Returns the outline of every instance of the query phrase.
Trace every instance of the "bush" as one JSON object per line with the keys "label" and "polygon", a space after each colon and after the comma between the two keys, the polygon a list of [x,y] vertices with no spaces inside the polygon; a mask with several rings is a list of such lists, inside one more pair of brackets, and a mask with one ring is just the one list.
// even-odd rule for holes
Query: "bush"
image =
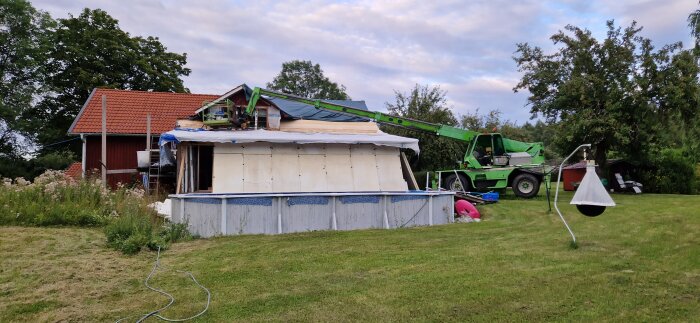
{"label": "bush", "polygon": [[684,150],[680,149],[666,149],[661,151],[653,161],[653,165],[651,170],[645,174],[643,182],[645,191],[659,193],[667,193],[694,194],[698,192],[698,180],[696,172],[697,164],[690,159]]}
{"label": "bush", "polygon": [[186,224],[177,224],[168,222],[161,225],[158,231],[155,230],[156,227],[151,219],[137,215],[128,215],[117,218],[105,227],[105,231],[108,246],[121,251],[126,254],[134,254],[139,252],[142,248],[146,247],[151,250],[155,250],[159,249],[164,250],[168,248],[171,243],[188,240],[192,238],[188,231]]}
{"label": "bush", "polygon": [[105,227],[105,232],[108,246],[121,251],[127,254],[133,254],[137,252],[150,241],[153,230],[153,225],[150,219],[140,215],[130,214],[118,217]]}

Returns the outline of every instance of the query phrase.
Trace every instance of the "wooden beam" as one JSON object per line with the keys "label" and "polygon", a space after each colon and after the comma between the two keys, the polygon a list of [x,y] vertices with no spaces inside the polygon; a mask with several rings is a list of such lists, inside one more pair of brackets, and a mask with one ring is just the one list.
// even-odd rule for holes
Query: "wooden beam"
{"label": "wooden beam", "polygon": [[104,186],[107,187],[107,160],[106,143],[107,121],[107,97],[103,93],[102,98],[102,123],[101,146],[101,175],[102,181]]}
{"label": "wooden beam", "polygon": [[136,169],[115,169],[113,170],[107,170],[106,173],[109,174],[125,174],[134,173],[138,173],[138,170]]}
{"label": "wooden beam", "polygon": [[408,160],[406,156],[403,152],[400,153],[401,157],[401,164],[402,168],[403,176],[407,183],[410,190],[417,190],[420,188],[419,187],[413,173]]}
{"label": "wooden beam", "polygon": [[183,154],[184,149],[183,148],[183,144],[179,144],[177,150],[178,171],[177,175],[176,188],[176,194],[180,194],[181,190],[182,182],[184,171],[184,162],[185,160]]}
{"label": "wooden beam", "polygon": [[359,134],[378,134],[379,129],[376,123],[372,122],[333,122],[313,120],[296,120],[292,121],[285,121],[280,123],[280,130],[290,132],[315,133],[336,133]]}
{"label": "wooden beam", "polygon": [[151,116],[150,112],[148,113],[147,114],[146,123],[147,135],[147,139],[146,148],[150,155],[151,145],[151,141],[152,143],[151,136]]}

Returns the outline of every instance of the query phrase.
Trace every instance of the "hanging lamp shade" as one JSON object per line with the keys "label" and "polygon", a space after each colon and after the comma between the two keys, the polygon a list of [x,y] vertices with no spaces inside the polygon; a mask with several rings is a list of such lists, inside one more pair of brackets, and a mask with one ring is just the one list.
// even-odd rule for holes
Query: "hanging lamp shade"
{"label": "hanging lamp shade", "polygon": [[570,203],[577,206],[577,209],[583,214],[587,216],[594,217],[603,213],[607,207],[612,207],[616,205],[601,182],[595,171],[595,165],[593,161],[588,161],[585,174]]}

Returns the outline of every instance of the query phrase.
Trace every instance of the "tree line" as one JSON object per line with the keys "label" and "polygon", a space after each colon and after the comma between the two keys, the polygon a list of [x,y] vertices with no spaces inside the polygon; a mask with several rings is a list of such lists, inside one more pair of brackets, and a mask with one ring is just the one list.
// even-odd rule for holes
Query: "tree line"
{"label": "tree line", "polygon": [[[680,42],[654,47],[651,40],[640,35],[642,28],[635,22],[623,28],[615,25],[614,21],[608,21],[606,37],[597,40],[589,30],[570,25],[550,37],[557,49],[549,54],[539,47],[523,43],[517,44],[514,60],[523,76],[513,91],[527,91],[529,95],[527,101],[532,117],[544,120],[520,125],[502,119],[499,110],[493,110],[484,115],[472,114],[457,117],[446,104],[446,93],[435,87],[417,85],[407,93],[396,92],[395,102],[386,104],[389,111],[397,115],[481,131],[499,131],[509,138],[531,142],[544,142],[550,160],[567,155],[582,143],[590,143],[595,161],[607,173],[607,159],[622,158],[633,164],[635,179],[643,183],[647,192],[694,194],[699,191],[700,155],[700,83],[697,78],[700,71],[698,41],[692,49],[684,49]],[[447,139],[422,134],[414,135],[403,129],[394,130],[387,128],[389,132],[421,138],[421,159],[417,164],[418,170],[450,169],[464,154],[464,147]],[[694,36],[699,37],[700,10],[690,14],[689,23]]]}
{"label": "tree line", "polygon": [[[500,110],[476,111],[461,115],[456,114],[446,99],[448,93],[437,86],[417,84],[406,91],[394,90],[394,100],[384,105],[391,114],[485,132],[499,132],[508,138],[529,142],[544,142],[548,159],[553,161],[567,154],[582,143],[592,143],[595,161],[604,168],[608,159],[623,158],[635,165],[635,179],[644,183],[646,192],[697,193],[700,155],[700,64],[700,9],[688,16],[689,32],[697,39],[693,48],[685,49],[680,42],[657,47],[641,35],[642,27],[635,22],[622,28],[609,20],[605,37],[597,39],[590,30],[570,25],[550,37],[556,49],[548,54],[542,48],[525,43],[516,44],[513,58],[522,77],[513,90],[529,93],[525,109],[529,108],[534,121],[518,124],[505,118]],[[31,177],[45,168],[60,168],[76,158],[79,143],[54,145],[70,139],[65,133],[93,89],[97,87],[152,91],[189,92],[181,79],[191,72],[186,66],[186,54],[169,52],[158,38],[134,36],[121,30],[116,20],[100,9],[84,9],[79,15],[55,20],[48,13],[35,9],[27,0],[0,0],[0,175]],[[345,86],[334,82],[324,75],[320,65],[310,61],[294,60],[282,64],[281,72],[266,84],[268,88],[292,94],[323,99],[350,99]],[[416,170],[431,170],[451,168],[464,157],[464,143],[396,127],[382,127],[386,132],[419,138],[422,154],[415,161]]]}
{"label": "tree line", "polygon": [[0,0],[0,121],[0,175],[32,177],[48,168],[61,169],[73,161],[80,150],[80,143],[67,135],[67,130],[94,88],[99,87],[151,91],[188,92],[181,77],[189,75],[190,69],[185,67],[187,55],[171,52],[155,37],[132,36],[119,28],[118,21],[100,9],[84,9],[79,15],[55,20],[47,13],[36,9],[27,0]]}

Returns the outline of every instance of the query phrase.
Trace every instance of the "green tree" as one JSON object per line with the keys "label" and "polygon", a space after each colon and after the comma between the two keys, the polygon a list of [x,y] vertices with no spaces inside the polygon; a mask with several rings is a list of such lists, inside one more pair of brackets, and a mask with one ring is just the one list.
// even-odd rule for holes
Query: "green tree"
{"label": "green tree", "polygon": [[503,118],[503,113],[498,109],[491,110],[485,114],[480,114],[480,109],[476,109],[476,111],[467,113],[460,116],[460,124],[462,128],[474,131],[486,133],[498,132],[507,138],[526,142],[530,141],[529,134],[514,122]]}
{"label": "green tree", "polygon": [[700,46],[700,9],[696,9],[695,11],[690,14],[689,15],[687,21],[689,26],[691,30],[691,34],[695,39],[695,47],[697,50]]}
{"label": "green tree", "polygon": [[32,136],[30,128],[27,123],[28,113],[35,97],[42,92],[42,78],[48,43],[46,35],[54,24],[49,15],[32,7],[28,1],[20,0],[0,0],[0,158],[6,158],[15,159],[27,153],[32,145]]}
{"label": "green tree", "polygon": [[593,144],[595,161],[605,168],[608,152],[616,150],[633,161],[645,163],[649,160],[650,149],[664,144],[659,141],[660,124],[667,125],[664,121],[679,113],[689,116],[696,114],[698,104],[697,65],[688,63],[689,53],[682,51],[680,43],[672,44],[655,51],[650,40],[639,35],[641,28],[635,23],[624,29],[615,26],[613,21],[607,21],[607,36],[602,42],[594,38],[590,31],[569,25],[551,37],[554,44],[560,46],[554,54],[545,54],[540,48],[524,43],[518,44],[515,60],[524,76],[513,90],[527,90],[531,93],[528,99],[533,116],[541,114],[551,123],[556,123],[560,130],[554,142],[562,156],[584,142]]}
{"label": "green tree", "polygon": [[[446,91],[441,90],[438,86],[433,87],[426,85],[416,85],[407,94],[395,90],[395,102],[386,104],[387,110],[393,115],[429,122],[454,126],[458,124],[457,119],[446,103]],[[451,168],[456,166],[456,161],[462,161],[466,148],[466,143],[447,138],[442,138],[435,135],[399,127],[389,126],[382,126],[383,131],[393,134],[418,138],[421,152],[414,171],[427,170],[434,170],[442,168]]]}
{"label": "green tree", "polygon": [[351,99],[346,92],[345,86],[333,82],[325,76],[319,64],[314,64],[310,61],[293,60],[282,64],[282,69],[278,75],[274,77],[272,82],[267,83],[267,88],[277,91],[307,98],[345,100]]}
{"label": "green tree", "polygon": [[149,91],[188,92],[180,77],[189,75],[190,69],[183,67],[186,63],[186,55],[169,52],[156,37],[133,37],[119,28],[118,21],[99,9],[92,10],[86,8],[80,15],[58,20],[58,25],[52,36],[53,44],[49,56],[47,85],[52,93],[46,96],[35,109],[37,124],[37,138],[40,143],[45,144],[64,139],[68,128],[93,89],[97,87]]}
{"label": "green tree", "polygon": [[[557,159],[561,157],[555,149],[551,149],[554,147],[554,138],[557,138],[559,131],[561,131],[558,124],[550,124],[539,120],[533,124],[534,123],[527,122],[519,128],[525,133],[525,137],[520,141],[531,142],[543,142],[545,149],[545,159],[555,164]],[[517,140],[517,136],[513,138]],[[511,138],[507,136],[505,137]]]}

